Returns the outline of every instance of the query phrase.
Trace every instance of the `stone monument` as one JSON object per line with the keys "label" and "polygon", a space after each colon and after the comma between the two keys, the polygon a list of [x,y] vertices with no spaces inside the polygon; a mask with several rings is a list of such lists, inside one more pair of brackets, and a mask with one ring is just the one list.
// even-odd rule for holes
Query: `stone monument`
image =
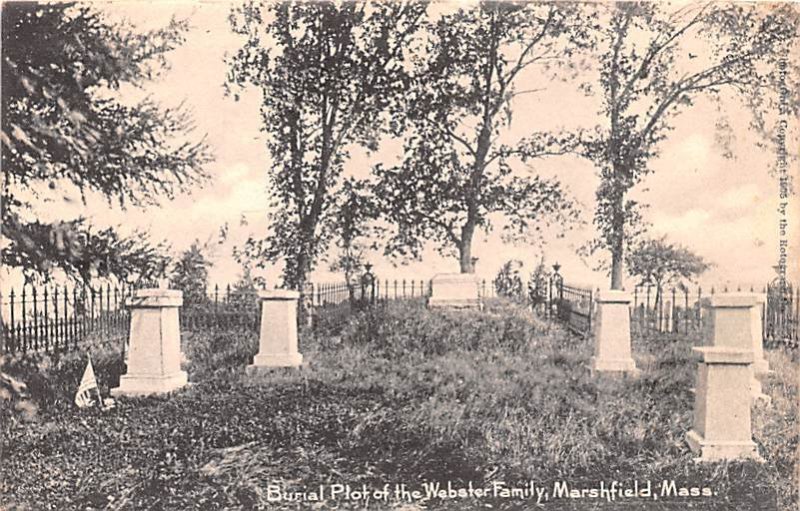
{"label": "stone monument", "polygon": [[629,305],[631,301],[630,293],[620,290],[602,290],[597,293],[597,317],[595,333],[595,352],[591,362],[591,368],[593,372],[611,372],[628,373],[635,376],[639,372],[631,355],[631,338]]}
{"label": "stone monument", "polygon": [[763,394],[761,382],[757,377],[756,364],[763,374],[768,366],[763,354],[761,323],[761,307],[764,297],[754,293],[725,293],[712,296],[707,307],[707,314],[708,324],[706,328],[706,345],[748,351],[753,353],[752,362],[749,369],[751,375],[750,386],[752,398],[768,402],[770,398]]}
{"label": "stone monument", "polygon": [[750,388],[753,354],[751,349],[739,349],[727,347],[707,346],[692,349],[701,359],[698,365],[697,384],[695,398],[693,428],[687,433],[686,440],[693,452],[699,455],[697,461],[709,462],[742,458],[760,460],[756,446],[752,439],[750,409],[751,405]]}
{"label": "stone monument", "polygon": [[297,317],[297,308],[300,292],[290,290],[272,289],[258,292],[261,304],[261,316],[259,350],[253,361],[246,369],[247,374],[256,374],[260,371],[281,367],[296,367],[301,365],[303,361],[302,355],[298,352]]}
{"label": "stone monument", "polygon": [[141,395],[170,392],[187,385],[187,373],[181,370],[180,365],[181,360],[179,310],[183,300],[181,290],[159,289],[138,289],[128,300],[131,317],[127,374],[120,376],[120,386],[111,390],[111,396],[128,395]]}
{"label": "stone monument", "polygon": [[449,274],[438,274],[434,276],[431,282],[431,295],[428,304],[429,307],[442,307],[476,309],[482,308],[482,303],[480,295],[480,283],[478,279],[474,274],[451,273]]}

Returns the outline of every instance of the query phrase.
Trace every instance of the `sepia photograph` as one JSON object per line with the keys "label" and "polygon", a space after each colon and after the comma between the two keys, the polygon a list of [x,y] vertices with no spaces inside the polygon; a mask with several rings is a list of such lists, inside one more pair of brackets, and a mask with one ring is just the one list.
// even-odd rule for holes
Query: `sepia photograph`
{"label": "sepia photograph", "polygon": [[0,247],[0,510],[317,510],[790,511],[800,508],[800,6],[793,1],[339,0],[122,0],[47,2],[0,0],[2,70]]}

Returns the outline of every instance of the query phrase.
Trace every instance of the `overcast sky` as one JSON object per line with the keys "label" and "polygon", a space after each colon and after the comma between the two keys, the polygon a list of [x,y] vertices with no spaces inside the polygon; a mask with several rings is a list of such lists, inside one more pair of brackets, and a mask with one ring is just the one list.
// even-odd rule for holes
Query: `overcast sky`
{"label": "overcast sky", "polygon": [[[92,197],[86,207],[77,201],[49,214],[61,218],[85,215],[98,225],[118,225],[126,233],[138,228],[149,230],[155,240],[167,238],[176,251],[187,248],[196,237],[202,241],[215,238],[223,224],[229,223],[231,236],[225,244],[213,243],[211,281],[222,284],[234,281],[240,269],[231,256],[232,246],[266,229],[264,216],[268,193],[265,176],[270,163],[260,129],[259,93],[244,94],[239,102],[223,95],[226,68],[223,57],[234,52],[242,41],[228,29],[229,4],[218,2],[113,3],[105,8],[116,18],[124,16],[144,29],[166,24],[172,15],[191,18],[192,28],[184,45],[170,55],[171,70],[156,82],[148,85],[145,91],[167,106],[185,101],[194,113],[198,135],[205,133],[217,159],[209,168],[212,179],[205,187],[154,208],[123,211]],[[646,213],[656,235],[667,234],[671,240],[684,244],[716,265],[701,281],[708,284],[761,284],[773,278],[778,250],[778,182],[767,174],[776,156],[757,149],[745,130],[747,119],[741,111],[732,110],[735,132],[734,159],[725,159],[714,138],[715,108],[707,102],[701,102],[681,116],[662,147],[662,156],[652,163],[653,173],[635,190],[635,196],[651,206]],[[543,251],[549,265],[558,260],[568,281],[604,286],[608,279],[575,254],[576,248],[596,234],[591,223],[597,179],[593,166],[584,160],[566,157],[536,163],[535,170],[546,175],[557,175],[583,205],[586,226],[559,240],[553,236],[544,248],[502,245],[498,234],[478,237],[472,253],[479,258],[477,273],[491,279],[501,264],[512,257],[524,260],[528,272]],[[597,116],[598,100],[579,94],[572,83],[549,83],[546,92],[522,96],[514,106],[514,122],[506,136],[517,139],[528,131],[590,125],[603,121]],[[380,277],[428,277],[436,273],[458,271],[457,259],[443,259],[430,249],[422,261],[395,268],[383,255],[376,253],[369,257]],[[399,141],[386,141],[378,154],[366,155],[356,150],[347,168],[350,173],[363,172],[376,162],[392,163],[399,154]],[[317,280],[328,281],[339,278],[326,272],[324,262],[316,274]],[[278,280],[276,267],[265,273],[272,284]],[[795,199],[789,221],[799,220]],[[242,216],[248,222],[240,226]]]}

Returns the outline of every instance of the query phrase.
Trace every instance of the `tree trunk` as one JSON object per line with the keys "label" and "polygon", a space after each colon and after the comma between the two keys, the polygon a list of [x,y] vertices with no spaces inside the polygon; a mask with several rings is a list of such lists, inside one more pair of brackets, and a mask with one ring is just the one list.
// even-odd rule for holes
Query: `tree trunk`
{"label": "tree trunk", "polygon": [[[617,189],[615,195],[612,210],[613,217],[611,221],[611,289],[622,290],[622,270],[625,253],[625,189]],[[622,174],[622,170],[619,165],[614,165],[614,173],[616,177]],[[617,181],[616,187],[622,187],[622,184]]]}
{"label": "tree trunk", "polygon": [[624,225],[625,221],[624,200],[624,193],[620,192],[615,202],[613,210],[613,227],[611,248],[612,256],[611,279],[611,290],[623,290],[623,270],[624,248]]}
{"label": "tree trunk", "polygon": [[472,258],[471,246],[476,224],[472,221],[468,221],[462,228],[461,233],[461,241],[459,245],[459,251],[460,273],[465,274],[474,273],[475,270]]}
{"label": "tree trunk", "polygon": [[622,249],[621,247],[617,250],[612,250],[611,286],[611,290],[619,290],[623,289],[622,284],[622,272],[623,268],[622,261]]}

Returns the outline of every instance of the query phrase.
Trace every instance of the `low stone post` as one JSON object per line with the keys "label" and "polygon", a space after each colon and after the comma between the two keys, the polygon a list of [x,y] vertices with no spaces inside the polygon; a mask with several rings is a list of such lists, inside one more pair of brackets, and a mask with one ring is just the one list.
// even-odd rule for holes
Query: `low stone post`
{"label": "low stone post", "polygon": [[296,367],[302,365],[303,357],[298,351],[297,318],[297,309],[300,293],[292,290],[275,289],[258,292],[261,304],[260,345],[258,354],[254,356],[253,364],[247,366],[246,371],[249,375],[256,374],[261,371],[279,367]]}
{"label": "low stone post", "polygon": [[756,445],[752,440],[749,387],[751,377],[753,354],[750,349],[740,349],[725,347],[712,346],[692,348],[694,352],[700,355],[701,360],[698,365],[697,386],[695,397],[693,428],[687,433],[686,440],[693,452],[698,455],[697,461],[708,462],[746,458],[760,460]]}
{"label": "low stone post", "polygon": [[630,306],[631,298],[629,293],[619,290],[603,290],[597,292],[597,318],[595,334],[595,352],[591,362],[591,368],[593,372],[624,372],[634,375],[639,372],[631,355]]}
{"label": "low stone post", "polygon": [[[754,293],[725,293],[711,297],[708,307],[707,345],[749,351],[753,354],[753,362],[758,361],[762,370],[766,362],[763,357],[762,336],[760,324],[760,317],[761,297]],[[751,363],[749,370],[751,375],[750,382],[750,392],[753,398],[763,401],[769,401],[769,397],[763,394],[760,380],[756,378],[756,371],[755,364]]]}
{"label": "low stone post", "polygon": [[128,300],[131,317],[127,374],[120,376],[120,386],[111,390],[111,396],[130,395],[141,395],[170,392],[185,386],[188,380],[187,375],[180,367],[181,357],[179,315],[179,308],[182,304],[182,292],[177,290],[163,289],[139,289]]}

